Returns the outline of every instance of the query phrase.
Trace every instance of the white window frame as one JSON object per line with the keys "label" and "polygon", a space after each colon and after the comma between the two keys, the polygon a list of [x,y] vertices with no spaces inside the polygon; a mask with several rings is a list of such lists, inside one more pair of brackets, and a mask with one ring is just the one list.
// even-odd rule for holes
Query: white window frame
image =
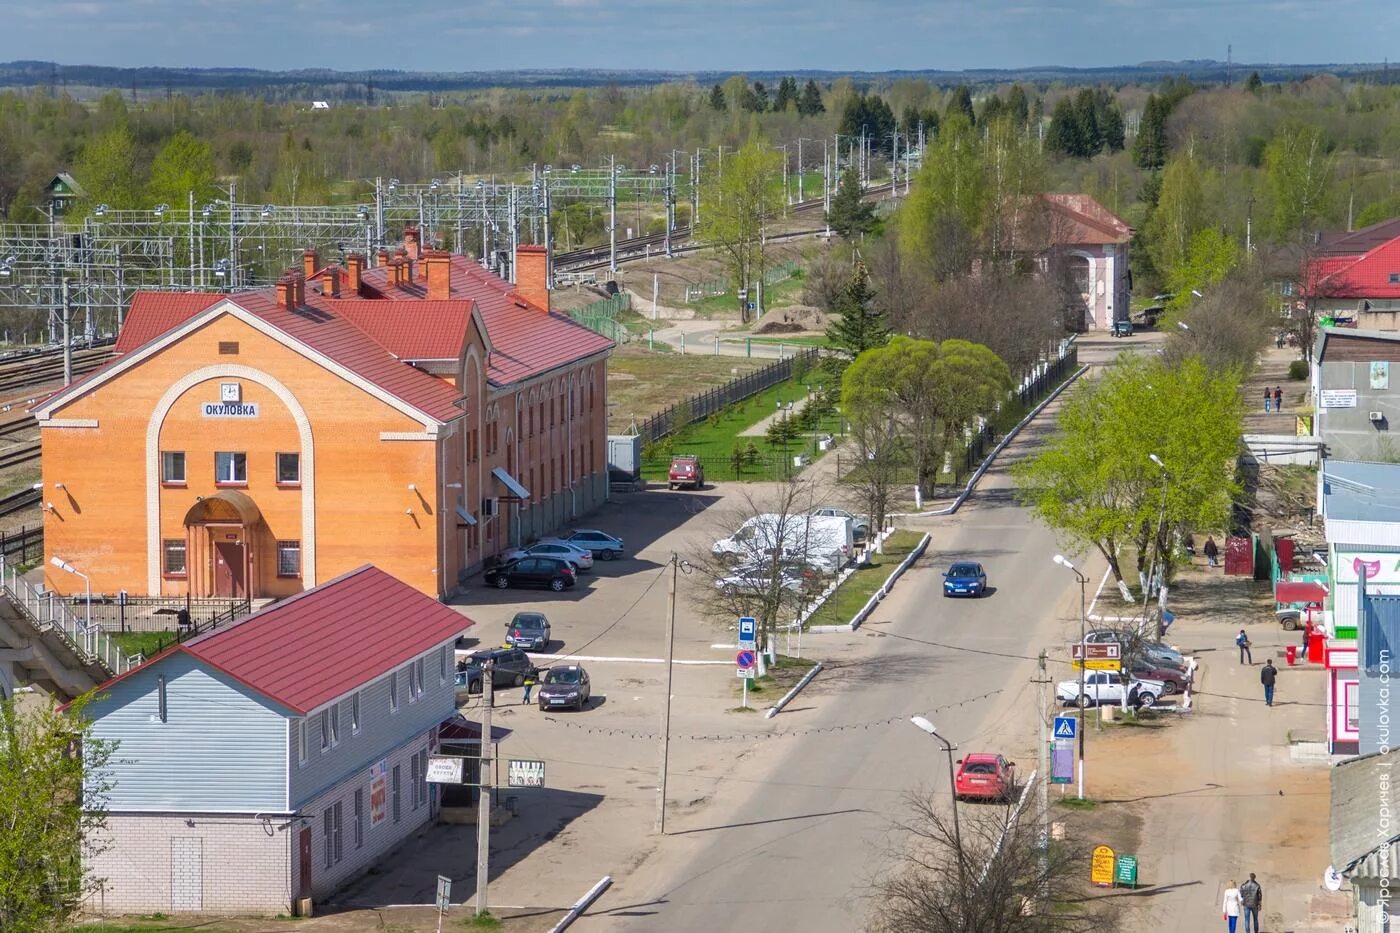
{"label": "white window frame", "polygon": [[439,650],[439,664],[440,686],[446,684],[447,680],[449,667],[448,656],[448,647],[442,646]]}
{"label": "white window frame", "polygon": [[290,725],[295,731],[294,741],[297,749],[298,761],[299,766],[304,766],[308,760],[307,723],[305,720],[293,720]]}
{"label": "white window frame", "polygon": [[[161,451],[161,482],[170,485],[186,485],[188,473],[186,451],[177,451]],[[177,477],[173,476],[171,468],[174,458],[178,458],[180,475]]]}
{"label": "white window frame", "polygon": [[359,735],[361,724],[360,692],[358,691],[351,696],[351,735]]}
{"label": "white window frame", "polygon": [[417,810],[419,806],[419,786],[421,774],[418,754],[414,753],[410,758],[411,806],[411,810]]}
{"label": "white window frame", "polygon": [[400,822],[402,814],[401,797],[401,764],[394,764],[391,770],[390,792],[392,821],[396,824]]}
{"label": "white window frame", "polygon": [[365,839],[365,827],[364,788],[356,788],[353,796],[354,840],[354,846],[357,850],[363,847]]}
{"label": "white window frame", "polygon": [[336,801],[331,809],[333,813],[333,825],[334,861],[337,865],[343,858],[343,844],[344,840],[343,829],[343,814],[342,801]]}
{"label": "white window frame", "polygon": [[333,748],[339,745],[340,741],[340,704],[336,702],[330,709],[331,745]]}
{"label": "white window frame", "polygon": [[323,867],[328,869],[333,867],[333,848],[332,844],[333,824],[333,813],[331,808],[327,807],[323,812]]}
{"label": "white window frame", "polygon": [[330,746],[329,715],[329,710],[321,710],[319,717],[320,739],[320,749],[323,754],[329,750]]}
{"label": "white window frame", "polygon": [[[276,541],[276,573],[279,578],[300,578],[302,574],[302,542],[298,539],[285,539]],[[284,556],[295,555],[295,567],[292,571],[284,569]]]}
{"label": "white window frame", "polygon": [[[217,485],[247,485],[247,453],[242,451],[215,451],[215,481]],[[237,472],[238,457],[242,457],[243,470],[241,478],[226,478],[220,475],[220,459],[226,457],[231,477]]]}
{"label": "white window frame", "polygon": [[390,674],[388,679],[389,685],[389,706],[391,715],[397,713],[399,709],[399,697],[398,692],[397,669]]}
{"label": "white window frame", "polygon": [[[302,481],[300,452],[279,451],[275,454],[274,463],[276,473],[274,477],[275,483],[282,486],[299,486]],[[295,458],[296,474],[293,479],[283,479],[282,474],[283,457]]]}

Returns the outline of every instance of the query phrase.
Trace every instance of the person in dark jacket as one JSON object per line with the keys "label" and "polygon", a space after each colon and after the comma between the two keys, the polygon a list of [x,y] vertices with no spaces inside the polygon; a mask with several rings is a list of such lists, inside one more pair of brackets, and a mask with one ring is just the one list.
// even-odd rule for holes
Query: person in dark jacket
{"label": "person in dark jacket", "polygon": [[1218,547],[1212,536],[1209,536],[1203,546],[1203,553],[1211,567],[1217,566],[1218,562]]}
{"label": "person in dark jacket", "polygon": [[1235,639],[1235,642],[1239,650],[1239,662],[1241,665],[1248,664],[1252,665],[1252,654],[1251,650],[1252,644],[1249,639],[1245,630],[1241,629]]}
{"label": "person in dark jacket", "polygon": [[1276,386],[1273,393],[1274,409],[1276,413],[1281,413],[1282,409],[1282,394],[1281,387]]}
{"label": "person in dark jacket", "polygon": [[1273,702],[1277,670],[1274,666],[1270,658],[1261,670],[1260,679],[1263,686],[1266,706],[1272,707]]}
{"label": "person in dark jacket", "polygon": [[1250,873],[1249,879],[1239,887],[1239,893],[1245,921],[1245,933],[1260,933],[1260,913],[1262,909],[1262,889],[1257,881],[1254,873]]}

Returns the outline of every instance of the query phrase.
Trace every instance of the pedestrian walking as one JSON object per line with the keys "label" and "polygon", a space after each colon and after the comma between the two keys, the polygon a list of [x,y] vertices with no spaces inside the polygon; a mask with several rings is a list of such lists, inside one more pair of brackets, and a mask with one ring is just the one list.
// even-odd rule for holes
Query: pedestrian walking
{"label": "pedestrian walking", "polygon": [[1268,414],[1271,410],[1273,395],[1271,390],[1267,386],[1264,390],[1264,412]]}
{"label": "pedestrian walking", "polygon": [[1266,706],[1272,707],[1273,702],[1277,670],[1273,665],[1271,659],[1267,659],[1261,671],[1260,679],[1264,689]]}
{"label": "pedestrian walking", "polygon": [[537,682],[538,674],[538,669],[532,666],[523,677],[523,692],[522,705],[528,705],[531,701],[532,691]]}
{"label": "pedestrian walking", "polygon": [[1282,409],[1282,392],[1280,386],[1276,386],[1273,394],[1274,408],[1276,413],[1281,413]]}
{"label": "pedestrian walking", "polygon": [[1260,912],[1262,908],[1262,889],[1257,881],[1254,873],[1250,873],[1249,878],[1239,889],[1242,912],[1245,919],[1244,933],[1261,933],[1259,925]]}
{"label": "pedestrian walking", "polygon": [[1239,650],[1239,663],[1243,665],[1247,664],[1252,665],[1252,654],[1251,650],[1252,644],[1248,638],[1245,630],[1241,629],[1235,639],[1235,642]]}
{"label": "pedestrian walking", "polygon": [[1236,881],[1232,879],[1229,883],[1229,887],[1225,891],[1222,906],[1222,914],[1227,923],[1227,930],[1231,933],[1235,933],[1242,906],[1241,901],[1241,895]]}
{"label": "pedestrian walking", "polygon": [[1203,552],[1208,562],[1209,566],[1214,567],[1218,565],[1218,556],[1219,552],[1218,547],[1212,536],[1209,536],[1203,546]]}

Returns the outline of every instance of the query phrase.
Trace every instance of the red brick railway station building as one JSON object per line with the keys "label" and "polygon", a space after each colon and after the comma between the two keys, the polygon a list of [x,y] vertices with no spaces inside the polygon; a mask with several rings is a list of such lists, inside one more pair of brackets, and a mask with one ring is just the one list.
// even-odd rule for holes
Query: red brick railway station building
{"label": "red brick railway station building", "polygon": [[46,584],[65,596],[84,591],[81,579],[49,565],[55,555],[91,577],[92,592],[265,598],[291,595],[369,562],[426,593],[446,597],[493,555],[591,510],[606,496],[606,365],[613,343],[549,309],[544,247],[520,247],[516,285],[502,280],[465,257],[420,249],[416,230],[408,230],[403,249],[323,267],[309,250],[302,270],[285,275],[274,288],[230,294],[143,292],[132,303],[110,362],[35,406],[41,432]]}

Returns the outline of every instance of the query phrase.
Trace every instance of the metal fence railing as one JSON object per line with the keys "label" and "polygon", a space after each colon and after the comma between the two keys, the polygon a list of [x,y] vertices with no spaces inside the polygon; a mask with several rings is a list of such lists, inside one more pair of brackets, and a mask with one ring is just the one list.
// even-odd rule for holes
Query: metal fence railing
{"label": "metal fence railing", "polygon": [[[190,627],[201,632],[213,626],[216,620],[235,621],[251,613],[251,601],[246,598],[147,597],[93,594],[90,612],[92,622],[110,632],[146,632],[177,631],[180,610],[189,612]],[[87,613],[85,594],[65,597],[73,613],[83,615]]]}
{"label": "metal fence railing", "polygon": [[780,263],[766,270],[764,276],[764,286],[771,286],[789,280],[798,273],[799,267],[796,261],[790,260]]}
{"label": "metal fence railing", "polygon": [[819,349],[809,348],[709,390],[692,396],[688,399],[650,417],[640,424],[636,433],[640,435],[644,445],[660,439],[687,425],[707,418],[731,404],[749,397],[789,378],[803,367],[810,368],[818,363]]}
{"label": "metal fence railing", "polygon": [[65,601],[32,585],[21,576],[16,566],[0,555],[0,591],[38,631],[56,633],[83,663],[100,665],[108,675],[119,675],[139,661],[139,656],[134,658],[123,655],[118,645],[97,624],[89,625],[69,608]]}
{"label": "metal fence railing", "polygon": [[[1019,408],[1023,412],[1031,408],[1049,394],[1078,368],[1077,347],[1071,345],[1059,358],[1042,364],[1025,378],[1015,393]],[[964,475],[974,471],[988,451],[1004,436],[1009,425],[998,425],[992,420],[988,420],[969,438],[964,454]]]}
{"label": "metal fence railing", "polygon": [[22,525],[17,532],[0,532],[0,555],[15,565],[31,565],[43,561],[43,525],[34,526]]}
{"label": "metal fence railing", "polygon": [[631,339],[631,335],[617,318],[618,314],[631,309],[631,294],[625,291],[608,298],[591,303],[570,313],[571,318],[578,323],[607,337],[617,343],[626,343]]}
{"label": "metal fence railing", "polygon": [[698,283],[685,285],[685,303],[691,303],[696,302],[708,297],[716,297],[728,293],[728,284],[723,280],[711,280]]}

